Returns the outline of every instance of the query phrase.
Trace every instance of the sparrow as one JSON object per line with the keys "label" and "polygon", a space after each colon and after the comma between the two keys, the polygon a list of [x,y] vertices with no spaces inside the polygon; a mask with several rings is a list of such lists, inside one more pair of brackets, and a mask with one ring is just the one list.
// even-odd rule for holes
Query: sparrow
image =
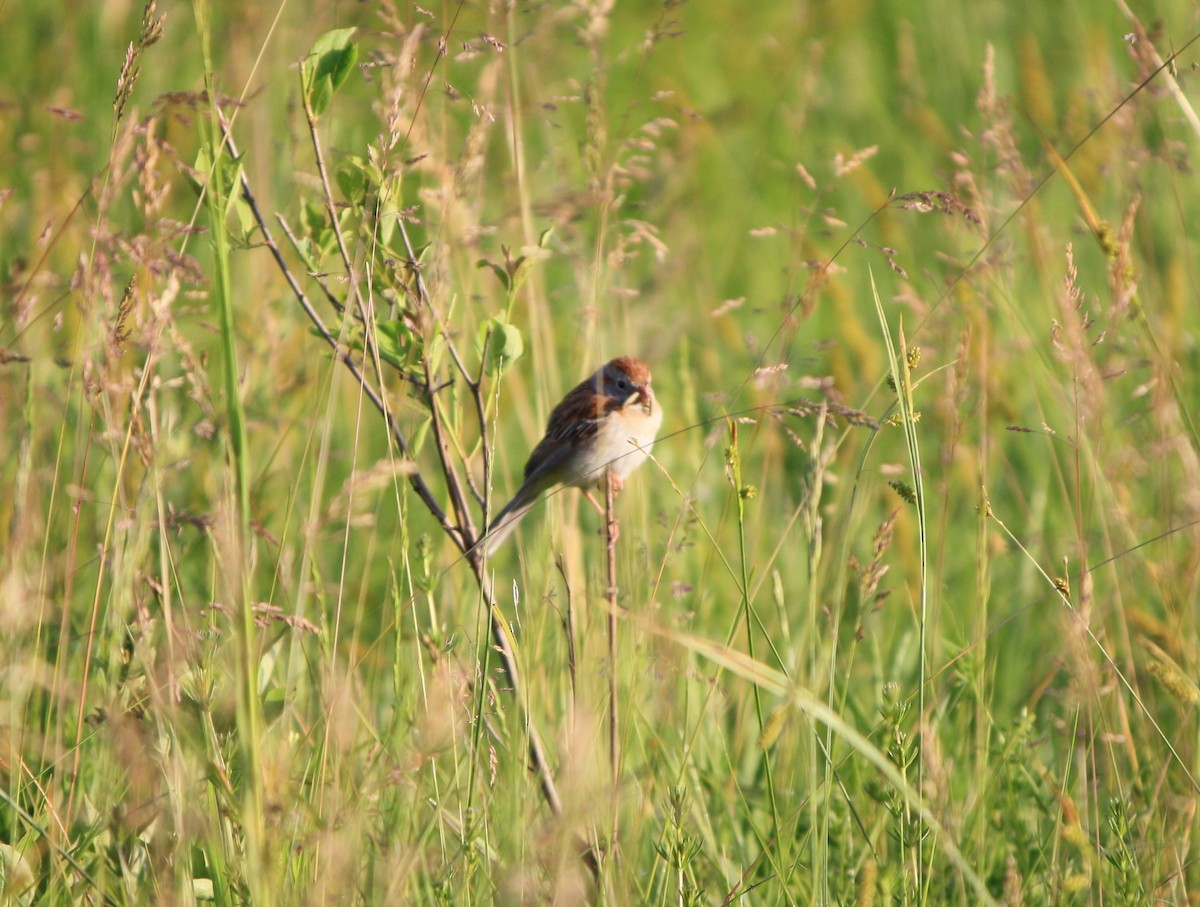
{"label": "sparrow", "polygon": [[559,485],[578,487],[591,497],[589,491],[602,485],[606,472],[614,483],[614,491],[619,491],[624,479],[645,460],[662,422],[662,411],[651,389],[651,373],[646,363],[631,357],[615,357],[569,392],[550,414],[544,436],[535,447],[524,468],[524,481],[514,496],[494,517],[482,541],[488,554],[494,553],[543,494]]}

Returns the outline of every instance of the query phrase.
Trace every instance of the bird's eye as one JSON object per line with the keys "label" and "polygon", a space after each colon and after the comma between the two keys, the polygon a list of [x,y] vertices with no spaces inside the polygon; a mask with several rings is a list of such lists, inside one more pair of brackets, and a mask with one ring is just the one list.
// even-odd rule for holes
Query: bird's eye
{"label": "bird's eye", "polygon": [[617,387],[622,390],[628,389],[629,385],[628,381],[623,377],[618,379],[617,383]]}

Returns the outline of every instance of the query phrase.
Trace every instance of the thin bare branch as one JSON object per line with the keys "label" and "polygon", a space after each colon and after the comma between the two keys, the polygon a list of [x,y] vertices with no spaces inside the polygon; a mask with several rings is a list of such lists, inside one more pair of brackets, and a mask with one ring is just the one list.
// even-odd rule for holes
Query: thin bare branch
{"label": "thin bare branch", "polygon": [[434,435],[439,460],[458,523],[463,535],[464,544],[469,547],[475,544],[477,534],[471,514],[462,492],[462,483],[452,459],[447,435],[448,427],[439,403],[437,390],[435,389],[430,359],[427,355],[423,360],[425,371],[425,378],[428,388],[428,403],[432,417],[431,424]]}
{"label": "thin bare branch", "polygon": [[[321,275],[313,272],[308,272],[308,276],[320,287],[327,300],[338,313],[344,315],[345,307],[341,300],[331,291]],[[301,254],[300,242],[285,219],[281,214],[276,213],[276,218],[293,249],[297,254]]]}
{"label": "thin bare branch", "polygon": [[484,463],[484,492],[480,491],[476,485],[465,457],[463,462],[467,484],[472,494],[483,510],[485,526],[488,518],[488,506],[487,491],[491,486],[491,463],[485,407],[482,395],[482,362],[486,360],[486,339],[484,353],[481,359],[481,369],[478,375],[472,376],[460,355],[452,335],[433,302],[415,255],[415,250],[406,225],[401,217],[396,225],[403,242],[418,301],[434,320],[453,363],[466,384],[474,402],[480,431]]}

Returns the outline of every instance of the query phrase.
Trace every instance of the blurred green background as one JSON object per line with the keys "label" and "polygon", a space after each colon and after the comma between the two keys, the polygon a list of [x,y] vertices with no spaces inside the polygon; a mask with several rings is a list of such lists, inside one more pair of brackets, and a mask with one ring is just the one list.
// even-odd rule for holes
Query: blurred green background
{"label": "blurred green background", "polygon": [[[5,5],[0,70],[0,574],[7,687],[0,758],[11,812],[0,830],[18,896],[54,902],[98,889],[120,903],[275,897],[296,903],[335,890],[367,902],[561,901],[747,903],[977,902],[954,853],[1005,903],[1185,902],[1194,886],[1197,749],[1197,291],[1194,176],[1196,4],[937,2],[597,3],[158,4],[162,37],[138,47],[143,8],[131,3]],[[550,818],[522,759],[522,724],[503,700],[475,701],[487,620],[469,570],[405,485],[382,423],[311,329],[257,233],[230,211],[232,294],[252,533],[244,550],[222,537],[234,486],[210,220],[198,198],[212,138],[207,66],[258,203],[278,236],[281,216],[312,254],[289,264],[337,331],[317,282],[348,298],[301,101],[300,62],[322,32],[356,26],[358,64],[317,125],[360,286],[381,310],[405,299],[395,237],[381,247],[360,182],[374,164],[399,194],[441,331],[472,357],[489,318],[506,317],[526,346],[495,390],[496,498],[511,494],[553,403],[601,362],[623,352],[648,360],[666,413],[661,440],[620,501],[622,779],[612,786],[601,757],[608,672],[598,520],[571,495],[555,495],[494,563],[496,591],[520,641],[531,721],[544,733],[570,808]],[[235,750],[232,578],[269,611],[255,650],[266,717],[262,761],[271,839],[262,862],[244,856]],[[915,800],[889,786],[860,748],[769,687],[670,633],[754,658],[827,706],[899,765],[940,826],[914,847]],[[891,334],[911,347],[927,549],[922,565],[918,511],[888,482],[914,483],[872,285]],[[437,476],[424,397],[393,374],[384,384],[423,474]],[[610,798],[623,830],[595,889],[566,853],[574,835],[603,842]],[[460,381],[444,396],[468,472],[483,478],[471,401]],[[537,259],[510,308],[491,268],[507,250]],[[816,419],[810,401],[867,413],[881,428]],[[728,480],[734,422],[742,487]],[[444,348],[424,346],[450,378]]]}

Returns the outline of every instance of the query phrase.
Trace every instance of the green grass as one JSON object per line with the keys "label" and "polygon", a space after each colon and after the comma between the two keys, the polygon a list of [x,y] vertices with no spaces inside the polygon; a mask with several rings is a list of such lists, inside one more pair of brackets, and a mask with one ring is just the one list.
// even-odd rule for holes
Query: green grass
{"label": "green grass", "polygon": [[[244,903],[979,904],[1191,903],[1200,887],[1200,692],[1197,290],[1192,97],[1200,21],[1190,3],[1162,0],[1127,18],[1119,3],[850,2],[815,4],[312,6],[205,3],[156,9],[52,2],[0,8],[7,52],[0,55],[0,665],[0,872],[4,904]],[[555,401],[598,364],[622,352],[648,360],[666,416],[658,445],[618,499],[617,618],[612,624],[602,522],[574,491],[552,495],[489,563],[455,545],[485,522],[473,489],[506,501]],[[309,50],[325,31],[352,27],[357,59],[329,101],[313,100]],[[285,264],[277,265],[243,192],[242,176]],[[500,329],[524,354],[495,368]],[[285,267],[325,327],[317,331],[285,278]]]}

